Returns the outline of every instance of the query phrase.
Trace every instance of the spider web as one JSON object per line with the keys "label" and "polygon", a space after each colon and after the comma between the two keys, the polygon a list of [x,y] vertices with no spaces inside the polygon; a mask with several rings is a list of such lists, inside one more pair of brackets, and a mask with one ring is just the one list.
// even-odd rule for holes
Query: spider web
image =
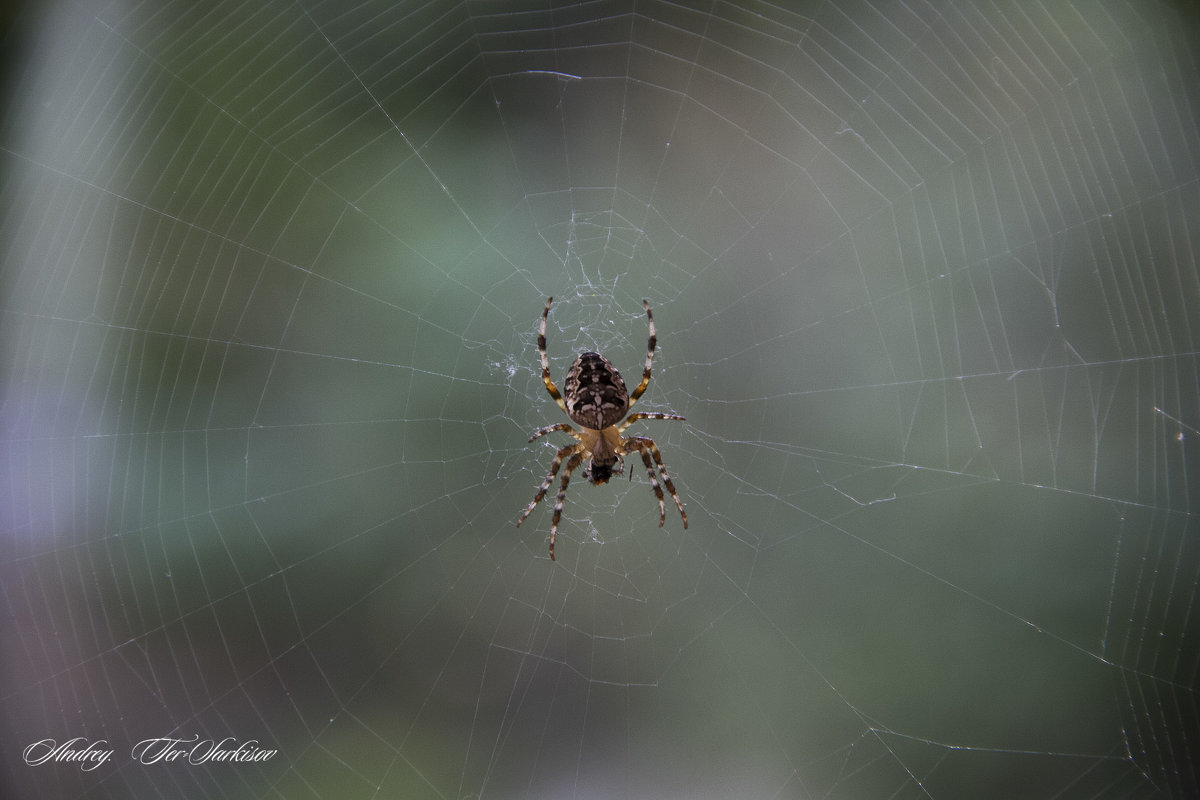
{"label": "spider web", "polygon": [[[1200,293],[1196,28],[1187,6],[1151,2],[879,3],[278,3],[68,3],[34,8],[4,127],[0,332],[4,774],[12,797],[1187,797],[1198,793]],[[629,431],[656,440],[689,511],[687,532],[669,503],[664,527],[639,463],[627,463],[633,482],[571,486],[552,564],[546,556],[550,500],[514,529],[563,434],[526,444],[533,429],[564,419],[540,383],[536,321],[550,294],[549,352],[556,380],[581,349],[599,351],[636,379],[645,345],[644,297],[654,309],[661,347],[641,410],[682,413],[688,422],[643,421]],[[252,740],[279,753],[258,763],[140,763],[135,743],[167,737]],[[25,764],[28,744],[103,739],[115,754],[93,771],[74,763]]]}

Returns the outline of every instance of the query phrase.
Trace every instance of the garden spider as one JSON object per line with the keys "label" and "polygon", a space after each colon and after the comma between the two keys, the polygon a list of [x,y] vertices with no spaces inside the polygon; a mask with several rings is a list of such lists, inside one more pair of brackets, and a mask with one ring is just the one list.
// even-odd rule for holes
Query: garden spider
{"label": "garden spider", "polygon": [[683,416],[654,412],[625,414],[648,388],[656,339],[654,321],[647,301],[643,301],[649,324],[649,339],[642,380],[632,393],[628,393],[623,379],[611,362],[593,351],[580,354],[567,373],[562,395],[551,379],[547,354],[545,332],[552,297],[547,300],[540,322],[538,340],[542,377],[546,389],[557,404],[582,429],[577,431],[568,423],[558,423],[538,429],[530,438],[530,443],[551,432],[562,431],[574,437],[577,441],[558,450],[551,464],[549,472],[517,523],[518,528],[545,495],[563,460],[567,458],[553,512],[549,544],[550,559],[554,560],[555,538],[571,473],[586,460],[584,475],[594,485],[605,484],[612,475],[623,472],[624,456],[635,451],[640,453],[658,502],[661,528],[665,521],[665,503],[655,464],[681,515],[683,526],[687,529],[687,516],[656,444],[647,437],[624,437],[620,435],[633,423],[641,419],[684,420]]}

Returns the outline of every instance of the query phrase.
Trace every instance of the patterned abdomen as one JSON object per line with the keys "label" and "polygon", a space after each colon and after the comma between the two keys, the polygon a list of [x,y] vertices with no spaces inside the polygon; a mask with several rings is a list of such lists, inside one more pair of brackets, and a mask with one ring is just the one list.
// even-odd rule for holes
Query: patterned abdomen
{"label": "patterned abdomen", "polygon": [[601,430],[616,424],[623,419],[629,406],[628,393],[624,381],[610,361],[595,352],[584,352],[575,360],[565,378],[563,395],[570,418],[581,426],[595,430]]}

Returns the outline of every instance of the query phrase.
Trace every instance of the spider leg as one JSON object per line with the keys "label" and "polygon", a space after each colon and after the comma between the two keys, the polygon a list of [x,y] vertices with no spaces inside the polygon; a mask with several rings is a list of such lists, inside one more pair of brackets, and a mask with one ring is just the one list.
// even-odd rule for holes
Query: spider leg
{"label": "spider leg", "polygon": [[558,523],[561,517],[563,504],[572,471],[583,461],[583,452],[576,452],[566,464],[562,475],[560,491],[557,496],[552,519],[552,524],[549,542],[549,553],[551,560],[555,560],[554,549]]}
{"label": "spider leg", "polygon": [[543,381],[548,392],[563,412],[568,413],[565,402],[558,388],[554,383],[551,378],[546,350],[546,339],[545,335],[548,312],[553,298],[549,297],[545,306],[539,325],[538,347]]}
{"label": "spider leg", "polygon": [[685,417],[677,415],[657,412],[639,412],[630,415],[620,424],[617,430],[617,434],[622,434],[630,425],[639,420],[647,419],[664,420],[685,420]]}
{"label": "spider leg", "polygon": [[557,423],[539,429],[535,431],[528,441],[532,442],[544,435],[557,431],[563,431],[579,439],[580,435],[572,426],[566,423]]}
{"label": "spider leg", "polygon": [[649,454],[646,449],[639,449],[640,454],[650,479],[651,486],[656,496],[660,513],[660,519],[659,528],[663,527],[665,520],[665,509],[664,496],[659,484],[656,473]]}
{"label": "spider leg", "polygon": [[625,440],[627,448],[642,450],[643,456],[647,449],[651,454],[665,484],[675,503],[681,515],[685,530],[688,526],[686,513],[665,465],[660,452],[653,440],[645,437],[631,437]]}
{"label": "spider leg", "polygon": [[572,463],[579,455],[583,448],[579,443],[562,447],[556,454],[551,464],[549,472],[540,486],[534,498],[516,523],[516,527],[519,527],[545,495],[555,476],[563,459],[568,456],[573,456]]}
{"label": "spider leg", "polygon": [[651,311],[647,301],[643,299],[643,305],[648,316],[649,336],[647,348],[647,352],[642,379],[639,384],[629,396],[628,404],[630,408],[640,398],[647,388],[651,377],[651,367],[656,344],[656,331]]}

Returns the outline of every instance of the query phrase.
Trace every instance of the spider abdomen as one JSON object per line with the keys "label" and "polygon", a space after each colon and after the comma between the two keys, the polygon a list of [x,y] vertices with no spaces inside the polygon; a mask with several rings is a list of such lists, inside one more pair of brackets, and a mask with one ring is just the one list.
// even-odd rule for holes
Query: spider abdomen
{"label": "spider abdomen", "polygon": [[601,430],[614,425],[622,419],[629,407],[629,395],[622,377],[610,361],[595,352],[583,352],[574,362],[568,372],[564,382],[564,398],[570,418],[581,426],[595,430]]}

